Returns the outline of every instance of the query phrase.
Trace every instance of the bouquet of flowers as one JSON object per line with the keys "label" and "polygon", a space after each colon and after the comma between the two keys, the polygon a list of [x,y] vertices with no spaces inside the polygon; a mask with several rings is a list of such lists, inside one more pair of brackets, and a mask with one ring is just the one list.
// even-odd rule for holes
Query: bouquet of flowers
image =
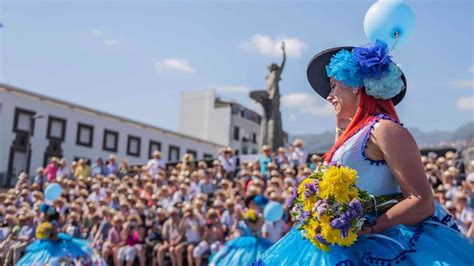
{"label": "bouquet of flowers", "polygon": [[353,244],[357,239],[357,234],[362,228],[367,221],[367,215],[371,215],[376,216],[386,211],[403,199],[403,194],[395,194],[380,196],[373,196],[357,188],[357,172],[350,168],[334,164],[332,165],[323,165],[308,177],[302,181],[300,185],[296,188],[288,203],[292,209],[292,213],[300,224],[299,228],[304,238],[309,240],[318,248],[326,252],[330,250],[330,245],[349,246]]}

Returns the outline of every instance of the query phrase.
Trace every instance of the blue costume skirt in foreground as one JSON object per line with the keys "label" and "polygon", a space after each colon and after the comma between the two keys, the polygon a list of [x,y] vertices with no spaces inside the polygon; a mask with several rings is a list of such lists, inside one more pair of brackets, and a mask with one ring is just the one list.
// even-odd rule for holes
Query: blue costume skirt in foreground
{"label": "blue costume skirt in foreground", "polygon": [[380,234],[370,234],[360,237],[355,244],[350,247],[331,246],[331,250],[327,253],[318,249],[308,240],[303,239],[299,230],[295,227],[283,238],[266,251],[254,264],[259,265],[338,265],[352,266],[361,265],[474,265],[474,243],[460,233],[451,218],[440,206],[436,206],[435,215],[414,226],[399,225],[389,229]]}
{"label": "blue costume skirt in foreground", "polygon": [[212,257],[209,264],[212,266],[218,266],[222,265],[229,266],[238,266],[253,265],[251,264],[273,244],[267,239],[250,236],[241,236],[241,237],[228,241],[223,248],[222,248],[215,254]]}
{"label": "blue costume skirt in foreground", "polygon": [[99,266],[106,265],[105,261],[90,247],[87,241],[80,239],[73,238],[69,235],[60,233],[57,241],[49,240],[45,239],[37,240],[30,244],[26,249],[26,254],[18,261],[17,265],[24,266],[48,265],[52,266],[61,265],[90,265]]}

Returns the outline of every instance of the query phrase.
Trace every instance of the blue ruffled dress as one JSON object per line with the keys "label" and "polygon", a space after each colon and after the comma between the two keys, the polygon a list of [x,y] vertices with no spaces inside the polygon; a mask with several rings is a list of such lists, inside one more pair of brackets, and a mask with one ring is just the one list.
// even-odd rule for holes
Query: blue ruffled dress
{"label": "blue ruffled dress", "polygon": [[215,254],[210,258],[209,265],[214,266],[239,266],[250,265],[272,245],[273,243],[267,239],[252,235],[250,228],[246,225],[244,221],[239,221],[239,228],[243,235],[242,236],[229,241]]}
{"label": "blue ruffled dress", "polygon": [[[398,225],[378,234],[368,234],[359,238],[356,243],[349,247],[332,246],[329,252],[325,252],[318,249],[309,241],[303,239],[300,232],[295,227],[284,237],[265,252],[254,264],[259,265],[343,265],[347,266],[364,265],[474,265],[474,243],[460,233],[455,223],[449,214],[439,204],[435,204],[435,214],[414,226]],[[336,152],[333,157],[333,161],[357,170],[359,175],[358,187],[374,195],[383,195],[401,192],[397,181],[384,161],[373,161],[366,157],[365,153],[366,143],[374,126],[382,119],[394,120],[385,115],[378,115],[374,120],[355,134],[342,146]]]}
{"label": "blue ruffled dress", "polygon": [[77,265],[105,266],[106,264],[104,260],[90,247],[88,242],[85,240],[74,238],[66,234],[59,233],[56,241],[45,239],[36,240],[27,247],[25,255],[18,261],[17,265],[22,266],[41,266],[46,265],[50,266]]}

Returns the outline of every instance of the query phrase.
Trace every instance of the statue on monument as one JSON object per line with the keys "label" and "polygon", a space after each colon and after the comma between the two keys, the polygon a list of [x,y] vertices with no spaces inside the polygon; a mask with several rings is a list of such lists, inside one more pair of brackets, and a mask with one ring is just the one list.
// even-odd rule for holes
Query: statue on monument
{"label": "statue on monument", "polygon": [[265,91],[253,91],[250,93],[250,97],[261,104],[264,110],[261,123],[261,131],[260,135],[261,141],[260,140],[261,145],[266,145],[272,148],[273,151],[284,145],[283,140],[283,133],[280,108],[280,96],[279,83],[285,64],[286,59],[285,46],[284,41],[281,47],[283,58],[282,62],[280,65],[273,63],[268,66],[269,72],[266,78],[266,84],[267,86]]}

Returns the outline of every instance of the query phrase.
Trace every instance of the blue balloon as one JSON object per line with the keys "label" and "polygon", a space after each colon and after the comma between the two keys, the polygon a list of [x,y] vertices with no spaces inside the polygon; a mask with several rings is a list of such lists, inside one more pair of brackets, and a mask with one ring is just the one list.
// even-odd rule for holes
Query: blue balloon
{"label": "blue balloon", "polygon": [[397,47],[406,41],[414,31],[415,21],[415,16],[409,5],[400,0],[380,0],[371,6],[367,12],[364,19],[364,30],[366,35],[370,42],[374,42],[378,39],[384,41],[388,46],[390,48],[394,46],[395,42]]}
{"label": "blue balloon", "polygon": [[44,195],[45,199],[51,201],[53,201],[57,199],[61,196],[62,189],[60,185],[57,183],[51,183],[53,184],[49,184],[45,190]]}
{"label": "blue balloon", "polygon": [[280,220],[283,216],[284,211],[282,206],[280,203],[273,201],[269,202],[264,209],[264,217],[266,221],[273,222]]}

